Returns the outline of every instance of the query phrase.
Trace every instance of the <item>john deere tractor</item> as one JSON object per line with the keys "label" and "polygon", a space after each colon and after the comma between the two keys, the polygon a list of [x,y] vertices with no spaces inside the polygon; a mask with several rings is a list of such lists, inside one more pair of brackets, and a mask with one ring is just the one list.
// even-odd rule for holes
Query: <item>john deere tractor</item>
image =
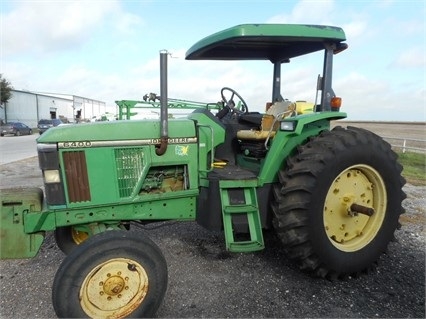
{"label": "john deere tractor", "polygon": [[[331,129],[330,122],[347,117],[340,109],[341,100],[332,89],[333,56],[347,48],[344,30],[337,27],[313,25],[247,24],[232,27],[209,36],[194,44],[186,53],[186,60],[263,60],[268,64],[272,63],[272,92],[264,112],[255,112],[238,92],[228,87],[218,88],[221,102],[214,107],[197,107],[184,117],[168,119],[167,52],[160,52],[160,119],[127,120],[63,126],[51,129],[37,139],[38,158],[44,181],[44,192],[38,188],[1,191],[1,258],[28,258],[36,255],[42,243],[46,232],[53,231],[58,245],[67,255],[55,275],[52,296],[54,309],[59,317],[94,317],[98,318],[149,317],[155,314],[165,295],[168,277],[166,260],[157,245],[143,232],[127,231],[132,224],[144,224],[168,221],[193,221],[210,230],[224,232],[224,251],[248,253],[264,249],[263,231],[269,229],[275,231],[289,257],[304,270],[321,277],[340,277],[362,272],[373,266],[393,238],[402,209],[404,179],[396,156],[389,144],[371,132],[353,127]],[[317,79],[317,99],[311,104],[282,97],[282,68],[298,57],[318,51],[324,52],[323,72]]]}

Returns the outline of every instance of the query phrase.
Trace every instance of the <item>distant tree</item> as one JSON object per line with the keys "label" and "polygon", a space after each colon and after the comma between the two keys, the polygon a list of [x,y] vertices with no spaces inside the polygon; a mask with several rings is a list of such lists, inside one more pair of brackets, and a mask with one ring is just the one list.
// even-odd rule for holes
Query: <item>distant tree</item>
{"label": "distant tree", "polygon": [[11,97],[12,95],[11,91],[13,88],[11,84],[8,80],[4,78],[2,74],[0,74],[0,92],[1,102],[0,106],[3,107],[5,103],[7,103]]}

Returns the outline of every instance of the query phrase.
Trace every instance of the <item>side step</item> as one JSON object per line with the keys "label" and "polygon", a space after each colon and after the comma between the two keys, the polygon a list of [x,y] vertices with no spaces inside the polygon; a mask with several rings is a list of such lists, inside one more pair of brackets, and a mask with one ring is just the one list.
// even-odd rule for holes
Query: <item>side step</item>
{"label": "side step", "polygon": [[[264,243],[256,191],[257,180],[221,180],[219,183],[219,189],[221,198],[222,214],[226,245],[226,249],[232,252],[248,252],[262,250],[264,247]],[[234,233],[233,218],[237,216],[246,216],[250,239],[240,241],[235,239]],[[242,198],[236,200],[232,198],[230,192],[238,190],[243,194]]]}

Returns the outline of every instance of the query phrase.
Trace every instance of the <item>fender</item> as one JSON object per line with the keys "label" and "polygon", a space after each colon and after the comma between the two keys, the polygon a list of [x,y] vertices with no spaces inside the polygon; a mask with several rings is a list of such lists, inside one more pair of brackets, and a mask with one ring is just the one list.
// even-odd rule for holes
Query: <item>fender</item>
{"label": "fender", "polygon": [[292,123],[293,130],[285,131],[279,129],[272,141],[264,161],[261,166],[259,174],[259,181],[260,185],[267,183],[272,183],[277,181],[277,172],[285,165],[285,159],[287,158],[295,152],[297,147],[304,144],[308,139],[310,137],[315,136],[326,130],[330,130],[330,121],[333,120],[342,119],[347,117],[346,113],[340,112],[322,112],[318,113],[301,115],[284,119],[280,122]]}

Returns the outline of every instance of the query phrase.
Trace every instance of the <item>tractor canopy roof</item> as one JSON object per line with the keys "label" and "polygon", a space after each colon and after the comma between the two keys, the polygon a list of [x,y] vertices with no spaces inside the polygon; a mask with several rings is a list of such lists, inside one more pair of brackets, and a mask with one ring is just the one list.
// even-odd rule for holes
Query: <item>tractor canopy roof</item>
{"label": "tractor canopy roof", "polygon": [[341,28],[332,26],[292,24],[241,24],[213,34],[197,42],[186,52],[186,60],[269,60],[274,63],[287,62],[291,58],[321,50],[325,48],[325,44],[336,44],[336,52],[346,49],[347,45],[341,42],[346,40],[345,33]]}

